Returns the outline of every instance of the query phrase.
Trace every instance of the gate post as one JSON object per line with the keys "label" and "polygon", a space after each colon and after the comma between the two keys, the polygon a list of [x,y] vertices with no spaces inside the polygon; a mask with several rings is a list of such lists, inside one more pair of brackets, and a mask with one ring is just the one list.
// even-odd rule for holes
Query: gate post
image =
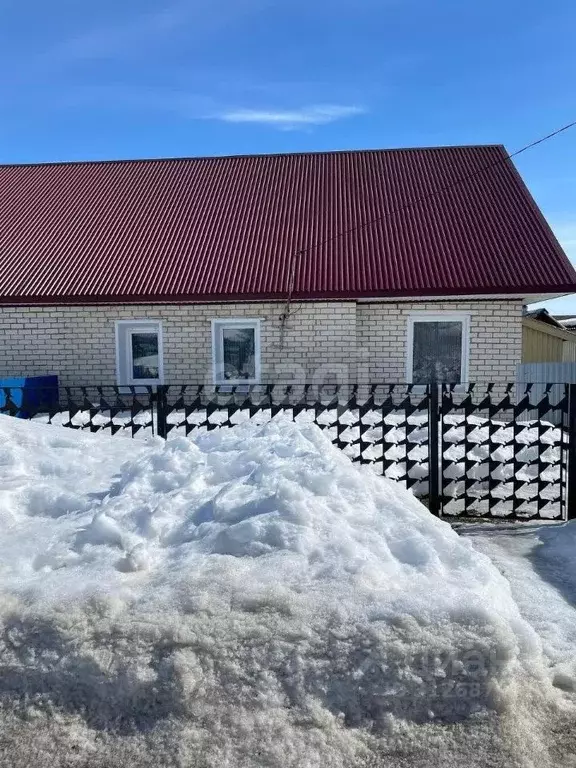
{"label": "gate post", "polygon": [[569,384],[568,414],[568,437],[567,486],[567,520],[576,519],[576,384]]}
{"label": "gate post", "polygon": [[157,390],[157,435],[163,439],[167,439],[167,400],[166,393],[167,387],[164,385],[158,385]]}
{"label": "gate post", "polygon": [[429,463],[429,509],[432,514],[439,517],[441,509],[439,479],[440,470],[439,447],[439,421],[440,417],[439,398],[438,390],[440,386],[436,383],[431,383],[428,387],[429,392],[428,403],[428,443],[429,453],[428,457]]}

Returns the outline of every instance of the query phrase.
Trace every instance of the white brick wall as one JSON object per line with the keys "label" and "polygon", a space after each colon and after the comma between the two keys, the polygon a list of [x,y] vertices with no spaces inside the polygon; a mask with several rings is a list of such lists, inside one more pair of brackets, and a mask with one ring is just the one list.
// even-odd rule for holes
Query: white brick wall
{"label": "white brick wall", "polygon": [[115,320],[148,319],[162,320],[164,349],[164,378],[167,383],[212,383],[211,319],[237,317],[261,318],[262,382],[280,379],[289,383],[310,380],[314,375],[327,377],[348,375],[348,365],[356,349],[356,305],[352,302],[315,303],[291,306],[292,314],[285,327],[283,346],[280,350],[282,303],[256,303],[181,305],[92,306],[48,308],[0,307],[0,376],[58,374],[63,385],[99,383],[116,384]]}
{"label": "white brick wall", "polygon": [[58,374],[62,384],[116,383],[115,358],[115,320],[148,318],[162,320],[164,343],[164,375],[167,383],[211,383],[211,318],[261,317],[262,380],[300,383],[304,380],[318,382],[322,380],[400,382],[406,379],[406,343],[408,314],[415,310],[470,312],[471,318],[470,381],[514,380],[516,363],[520,362],[522,335],[521,321],[522,305],[520,301],[483,301],[479,302],[382,303],[314,302],[293,305],[281,348],[281,316],[285,305],[274,303],[248,303],[226,304],[50,307],[0,307],[0,376]]}
{"label": "white brick wall", "polygon": [[359,304],[357,313],[358,347],[362,352],[368,372],[368,377],[371,381],[406,382],[407,325],[410,313],[420,311],[465,313],[470,315],[470,338],[469,381],[483,383],[495,381],[515,381],[516,365],[521,362],[522,346],[522,301],[504,301],[369,303]]}

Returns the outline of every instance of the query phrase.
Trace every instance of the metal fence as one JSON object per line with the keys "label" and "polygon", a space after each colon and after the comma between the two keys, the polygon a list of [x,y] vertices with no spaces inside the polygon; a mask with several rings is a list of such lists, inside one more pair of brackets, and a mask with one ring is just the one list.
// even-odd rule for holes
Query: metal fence
{"label": "metal fence", "polygon": [[[532,389],[532,400],[537,403],[546,391],[547,382],[560,382],[576,384],[576,362],[551,362],[549,363],[534,363],[518,364],[516,374],[516,387],[522,392],[530,382]],[[561,395],[563,384],[555,384],[549,392],[550,397],[559,399]],[[537,419],[538,413],[529,413],[530,418]],[[562,414],[556,413],[551,416],[559,419]],[[574,335],[575,345],[576,347],[576,335]]]}
{"label": "metal fence", "polygon": [[264,386],[207,388],[202,386],[116,387],[111,386],[51,387],[24,390],[13,387],[0,388],[0,413],[76,429],[142,438],[157,436],[164,438],[233,426],[247,420],[263,423],[283,412],[296,421],[314,423],[324,430],[333,443],[354,461],[370,465],[373,471],[404,484],[425,501],[433,514],[449,517],[481,517],[527,519],[566,519],[576,516],[576,384],[533,385],[497,384],[467,386],[390,384],[367,387],[307,386],[298,387]]}

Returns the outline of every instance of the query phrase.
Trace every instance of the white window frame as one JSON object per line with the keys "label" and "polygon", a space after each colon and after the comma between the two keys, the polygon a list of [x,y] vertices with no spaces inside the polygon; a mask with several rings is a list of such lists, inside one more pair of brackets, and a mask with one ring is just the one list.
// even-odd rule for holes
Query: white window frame
{"label": "white window frame", "polygon": [[[257,318],[215,318],[211,320],[212,340],[212,352],[213,384],[219,386],[233,386],[259,384],[261,376],[261,346],[260,342],[261,332],[261,320]],[[231,327],[249,328],[254,330],[255,379],[224,379],[224,359],[222,330]]]}
{"label": "white window frame", "polygon": [[[163,329],[161,320],[139,319],[116,321],[115,326],[116,354],[116,378],[119,386],[140,386],[160,385],[164,383],[163,349]],[[159,377],[154,379],[133,379],[133,367],[131,337],[134,333],[156,333],[158,337]]]}
{"label": "white window frame", "polygon": [[410,313],[408,317],[406,358],[406,380],[409,384],[413,382],[414,330],[414,324],[418,322],[458,322],[462,324],[461,378],[461,381],[457,384],[467,384],[469,373],[470,339],[470,321],[471,317],[469,313],[457,313],[448,311],[444,312],[432,311],[416,311]]}

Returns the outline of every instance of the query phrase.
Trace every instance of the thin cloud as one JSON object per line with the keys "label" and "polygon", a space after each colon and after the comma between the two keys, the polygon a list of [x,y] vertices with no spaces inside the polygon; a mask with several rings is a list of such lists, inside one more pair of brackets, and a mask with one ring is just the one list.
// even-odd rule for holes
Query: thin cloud
{"label": "thin cloud", "polygon": [[61,43],[51,50],[51,54],[54,58],[67,61],[108,57],[137,44],[143,44],[153,39],[167,35],[176,29],[187,20],[188,12],[184,6],[164,7],[154,12],[143,14],[116,24],[93,29]]}
{"label": "thin cloud", "polygon": [[215,118],[228,123],[245,123],[266,125],[284,129],[292,129],[332,123],[339,120],[363,114],[367,111],[363,107],[348,105],[313,105],[297,109],[279,110],[242,109],[224,112],[214,116]]}
{"label": "thin cloud", "polygon": [[67,88],[55,95],[40,93],[35,94],[36,104],[46,102],[46,108],[54,109],[67,108],[96,108],[101,111],[139,111],[144,113],[157,112],[173,113],[186,120],[216,120],[228,123],[269,126],[281,130],[302,130],[367,113],[366,108],[357,106],[331,105],[317,105],[301,109],[283,110],[230,109],[226,104],[226,93],[216,94],[214,87],[211,94],[201,90],[192,91],[185,89],[169,88],[100,85],[84,85]]}
{"label": "thin cloud", "polygon": [[147,46],[163,45],[168,39],[172,42],[187,40],[193,32],[194,36],[212,34],[222,27],[232,24],[239,18],[262,10],[271,0],[194,0],[177,0],[172,3],[168,0],[166,4],[153,11],[143,12],[113,20],[108,24],[94,28],[59,43],[46,52],[46,58],[54,63],[70,63],[80,60],[125,57],[147,50]]}

